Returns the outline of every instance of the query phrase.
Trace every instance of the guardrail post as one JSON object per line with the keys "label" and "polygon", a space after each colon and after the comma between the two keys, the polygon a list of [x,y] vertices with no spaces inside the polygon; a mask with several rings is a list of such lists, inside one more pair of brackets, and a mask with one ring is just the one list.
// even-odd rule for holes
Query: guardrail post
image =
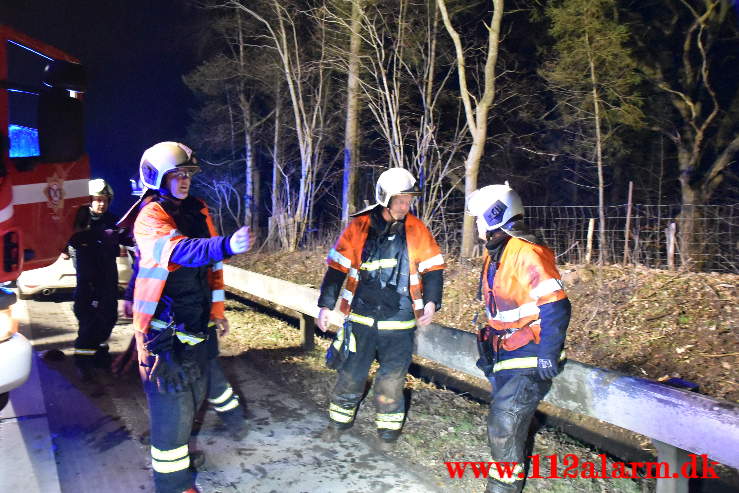
{"label": "guardrail post", "polygon": [[306,350],[312,350],[315,346],[314,338],[315,328],[315,321],[313,317],[305,314],[301,314],[300,319],[301,342],[302,346]]}
{"label": "guardrail post", "polygon": [[689,479],[681,474],[681,468],[685,463],[689,462],[690,457],[687,451],[678,448],[666,443],[653,439],[651,439],[657,451],[657,461],[663,463],[668,463],[670,474],[673,475],[678,474],[678,477],[657,479],[656,493],[688,493]]}

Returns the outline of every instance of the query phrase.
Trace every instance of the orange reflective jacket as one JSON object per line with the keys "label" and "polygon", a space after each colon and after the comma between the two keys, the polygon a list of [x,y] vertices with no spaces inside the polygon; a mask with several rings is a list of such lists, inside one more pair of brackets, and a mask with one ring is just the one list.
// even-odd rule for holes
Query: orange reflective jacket
{"label": "orange reflective jacket", "polygon": [[503,341],[503,349],[512,350],[533,340],[539,344],[540,324],[539,307],[544,304],[567,298],[559,273],[555,265],[554,253],[548,248],[512,236],[505,247],[491,287],[487,278],[491,260],[486,251],[482,276],[482,286],[489,325],[497,330],[531,328],[531,338],[522,342],[519,337],[514,337],[516,348]]}
{"label": "orange reflective jacket", "polygon": [[[423,316],[423,288],[420,275],[429,272],[445,268],[444,260],[439,247],[429,231],[421,220],[409,213],[405,220],[405,229],[409,260],[409,291],[416,317]],[[362,252],[367,238],[371,220],[369,213],[355,217],[345,229],[328,255],[327,260],[328,266],[348,274],[346,285],[341,294],[340,310],[347,316],[351,310],[351,304],[359,282],[359,271],[362,261]]]}
{"label": "orange reflective jacket", "polygon": [[[139,269],[134,288],[134,328],[139,331],[147,332],[164,288],[169,272],[177,269],[181,266],[169,262],[174,247],[186,237],[178,231],[174,220],[157,202],[149,202],[139,212],[134,225],[134,234],[140,254]],[[208,281],[212,292],[211,319],[224,318],[224,290],[222,262],[217,262],[208,270]],[[201,211],[204,215],[211,237],[218,236],[206,206],[204,202]]]}

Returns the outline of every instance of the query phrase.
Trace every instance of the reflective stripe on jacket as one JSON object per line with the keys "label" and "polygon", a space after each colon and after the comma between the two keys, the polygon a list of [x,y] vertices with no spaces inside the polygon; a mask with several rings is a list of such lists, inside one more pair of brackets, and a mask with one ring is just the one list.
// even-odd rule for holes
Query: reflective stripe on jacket
{"label": "reflective stripe on jacket", "polygon": [[[549,303],[567,298],[559,273],[555,265],[554,254],[550,249],[542,245],[533,244],[519,238],[512,237],[504,249],[491,286],[488,277],[491,260],[486,251],[481,282],[489,325],[497,330],[518,329],[528,326],[532,329],[534,342],[539,344],[540,324],[540,306]],[[516,348],[507,347],[504,341],[503,348],[509,350]]]}
{"label": "reflective stripe on jacket", "polygon": [[[140,254],[138,275],[136,279],[133,298],[134,328],[143,332],[147,332],[164,288],[169,272],[178,269],[179,265],[169,262],[175,246],[186,237],[178,231],[174,220],[157,202],[149,202],[139,212],[134,225],[134,234]],[[218,262],[208,269],[208,280],[211,290],[211,319],[224,318],[224,289],[222,263]],[[201,211],[205,216],[210,236],[218,236],[206,206],[204,202]]]}
{"label": "reflective stripe on jacket", "polygon": [[[416,317],[423,316],[423,289],[421,275],[427,272],[443,269],[445,265],[440,249],[429,231],[421,220],[409,213],[405,220],[405,229],[409,260],[409,292]],[[371,219],[369,213],[355,217],[344,230],[328,255],[327,262],[329,266],[344,273],[348,274],[345,287],[341,293],[340,309],[345,315],[349,315],[353,298],[358,286],[359,278],[359,270],[362,263],[362,253],[369,231]]]}

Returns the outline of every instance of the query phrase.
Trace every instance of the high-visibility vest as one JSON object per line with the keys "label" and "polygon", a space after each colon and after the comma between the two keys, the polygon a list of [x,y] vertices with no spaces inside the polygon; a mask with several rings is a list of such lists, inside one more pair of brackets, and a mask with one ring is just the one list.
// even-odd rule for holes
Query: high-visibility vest
{"label": "high-visibility vest", "polygon": [[[440,249],[428,229],[421,220],[409,213],[405,220],[405,230],[409,259],[409,293],[412,301],[415,317],[423,316],[423,287],[420,275],[428,272],[443,269],[445,265]],[[340,309],[345,315],[349,315],[351,310],[351,304],[359,282],[359,272],[362,261],[362,251],[368,235],[371,220],[369,212],[354,218],[344,230],[328,255],[327,262],[329,266],[347,274],[346,284],[341,294]]]}
{"label": "high-visibility vest", "polygon": [[[174,220],[162,207],[159,203],[152,201],[145,205],[138,214],[134,226],[134,234],[140,255],[138,275],[135,281],[133,307],[133,320],[135,329],[143,332],[147,332],[164,288],[169,272],[176,270],[181,266],[169,262],[174,246],[187,237],[178,231]],[[211,319],[224,318],[224,307],[225,295],[223,277],[222,262],[217,262],[208,269],[208,281],[211,291]],[[200,212],[204,214],[211,237],[218,236],[210,216],[205,202]]]}
{"label": "high-visibility vest", "polygon": [[[512,237],[504,248],[491,286],[488,277],[488,271],[491,267],[491,259],[486,251],[482,274],[481,284],[484,297],[488,324],[496,330],[519,329],[527,326],[531,328],[534,343],[539,343],[540,326],[539,307],[544,304],[567,298],[555,261],[553,252],[545,246],[531,243],[519,238]],[[503,349],[512,350],[517,348],[508,346],[504,340]],[[518,348],[528,342],[518,340],[516,344]]]}

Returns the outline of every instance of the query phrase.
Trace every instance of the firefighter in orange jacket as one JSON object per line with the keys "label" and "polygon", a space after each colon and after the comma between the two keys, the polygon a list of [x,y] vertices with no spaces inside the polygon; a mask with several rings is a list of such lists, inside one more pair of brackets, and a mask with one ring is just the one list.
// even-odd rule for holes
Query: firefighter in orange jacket
{"label": "firefighter in orange jacket", "polygon": [[[322,284],[318,305],[320,309],[317,321],[319,328],[324,331],[328,328],[328,316],[340,296],[340,308],[347,318],[327,356],[327,363],[339,370],[329,409],[329,426],[323,434],[323,439],[334,439],[351,427],[360,401],[364,392],[369,368],[376,355],[380,365],[374,384],[377,430],[381,445],[390,446],[399,437],[405,417],[405,405],[403,390],[406,374],[411,361],[415,325],[428,325],[441,305],[444,261],[439,248],[426,226],[409,211],[414,197],[418,192],[415,178],[404,168],[391,168],[380,175],[375,189],[376,204],[358,213],[342,233],[327,258],[328,268]],[[336,352],[344,344],[345,352]],[[341,289],[346,278],[346,287]]]}
{"label": "firefighter in orange jacket", "polygon": [[486,253],[481,278],[488,324],[478,335],[480,358],[477,365],[488,375],[492,388],[488,427],[488,438],[493,461],[517,463],[511,476],[502,476],[491,468],[487,493],[518,493],[523,487],[523,478],[518,478],[525,465],[524,448],[530,423],[538,404],[548,391],[564,357],[563,349],[571,308],[556,266],[553,252],[527,230],[523,222],[524,209],[520,197],[507,184],[485,186],[472,193],[467,201],[467,213],[476,217],[480,239],[485,241]]}
{"label": "firefighter in orange jacket", "polygon": [[[224,293],[221,261],[229,256],[247,251],[251,245],[249,230],[245,226],[229,237],[217,237],[206,204],[189,195],[192,175],[200,169],[189,147],[173,142],[162,142],[148,149],[142,156],[140,167],[141,180],[149,190],[144,194],[134,226],[134,236],[140,253],[138,273],[134,287],[133,316],[140,371],[149,406],[150,416],[152,465],[156,490],[160,493],[196,492],[191,465],[197,459],[189,453],[188,444],[195,413],[204,400],[210,372],[209,365],[216,361],[217,348],[216,327],[222,336],[228,332],[229,325],[224,315]],[[232,392],[226,399],[236,399]]]}

